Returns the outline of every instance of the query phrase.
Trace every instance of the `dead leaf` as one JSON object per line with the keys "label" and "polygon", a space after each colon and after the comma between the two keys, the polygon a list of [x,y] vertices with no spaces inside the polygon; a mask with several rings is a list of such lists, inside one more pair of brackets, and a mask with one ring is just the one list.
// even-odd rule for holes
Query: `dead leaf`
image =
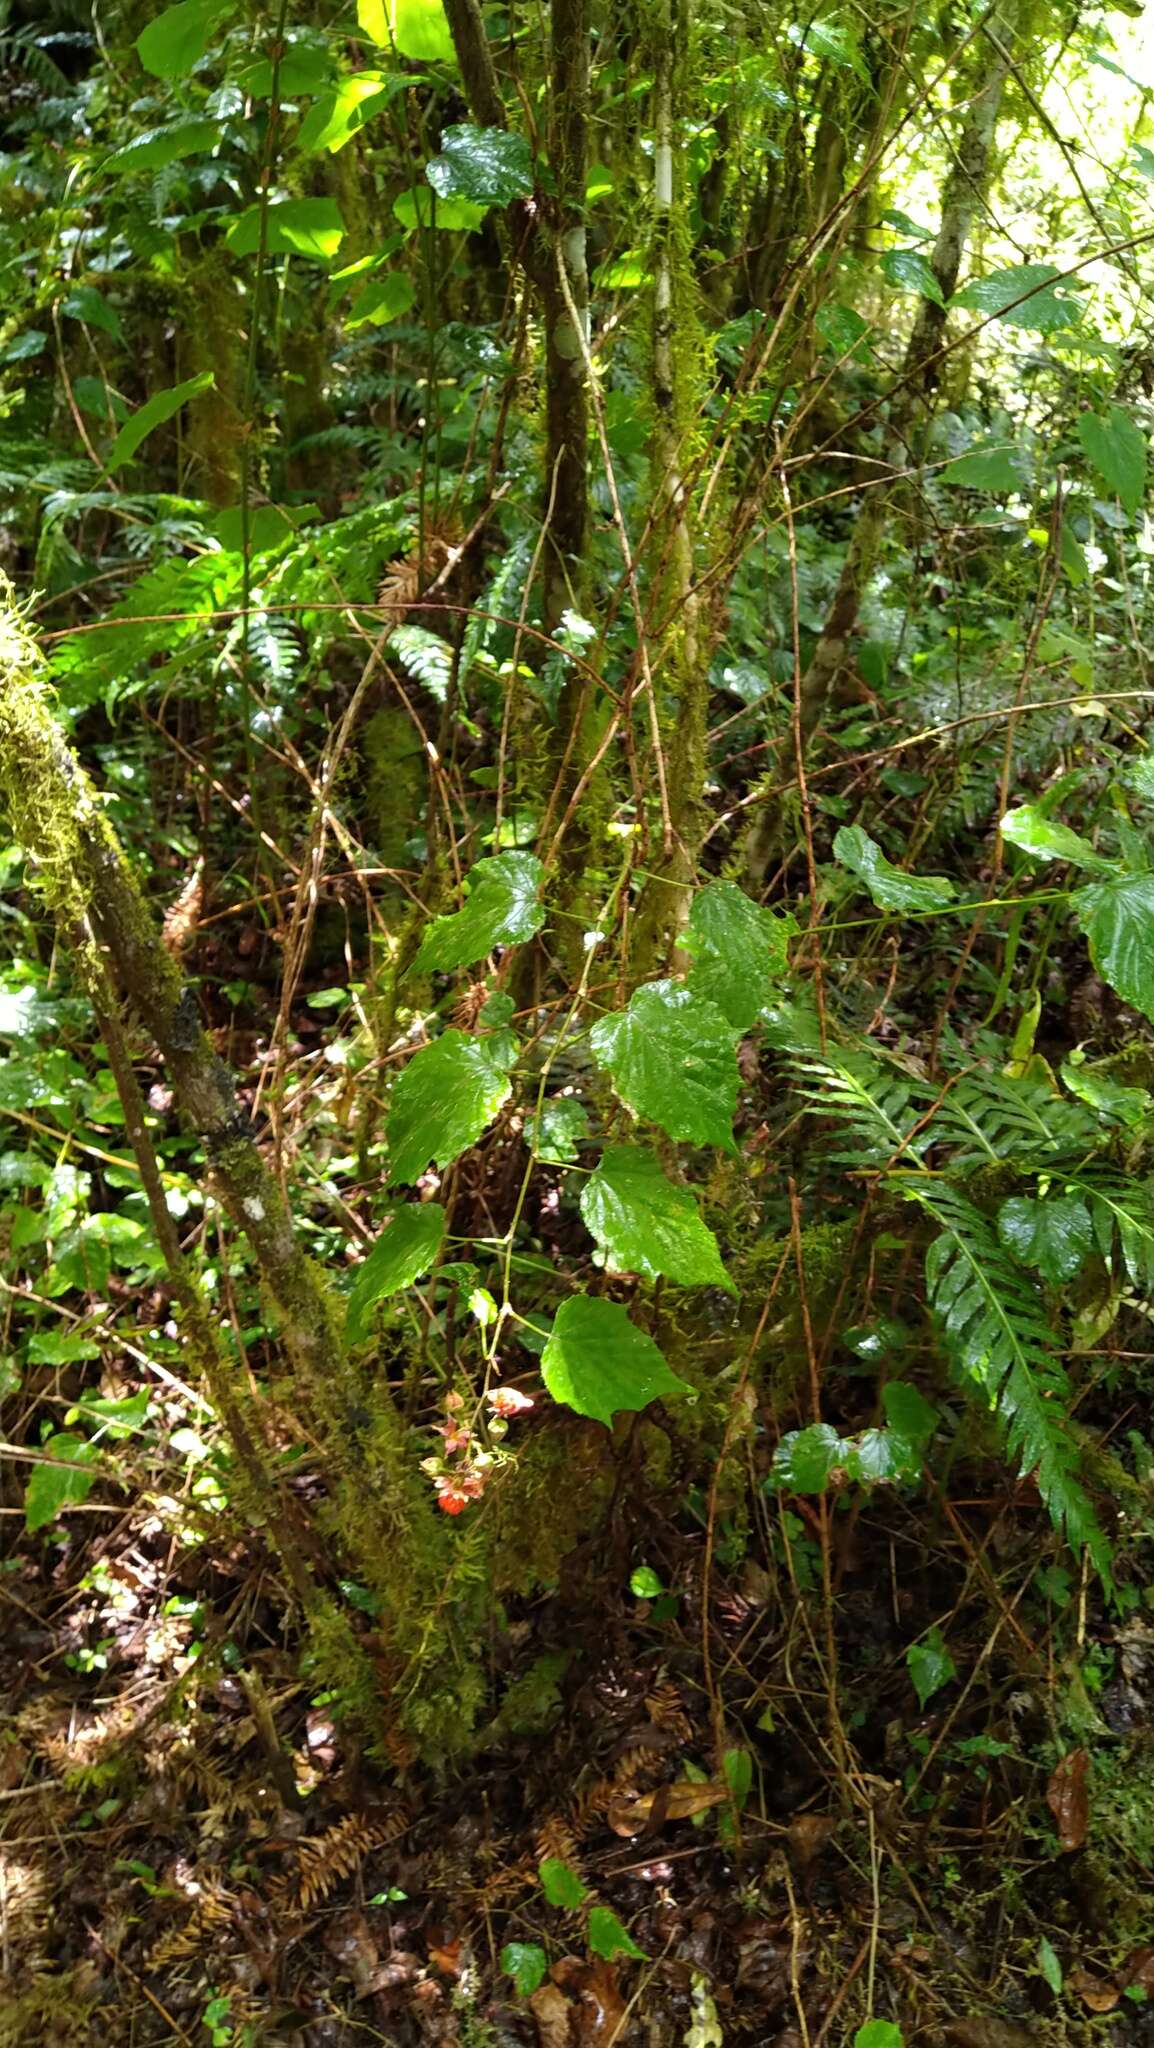
{"label": "dead leaf", "polygon": [[555,1984],[564,1989],[570,1996],[569,2040],[573,2048],[608,2048],[616,2041],[626,2009],[626,2001],[619,1987],[617,1970],[600,1956],[589,1961],[574,1957],[565,1957],[552,1967],[550,1974]]}
{"label": "dead leaf", "polygon": [[455,1978],[461,1974],[461,1938],[446,1937],[442,1944],[431,1943],[428,1952],[430,1962],[441,1974]]}
{"label": "dead leaf", "polygon": [[537,2027],[539,2048],[571,2048],[570,2016],[573,2009],[562,1991],[553,1983],[544,1983],[528,2000]]}
{"label": "dead leaf", "polygon": [[1099,2014],[1111,2011],[1118,2005],[1121,1994],[1116,1986],[1103,1979],[1097,1978],[1079,1966],[1070,1972],[1066,1980],[1067,1988],[1082,2000],[1089,2010]]}
{"label": "dead leaf", "polygon": [[1154,1947],[1144,1946],[1132,1952],[1125,1965],[1125,1982],[1127,1988],[1134,1986],[1146,1991],[1148,1997],[1154,1997]]}
{"label": "dead leaf", "polygon": [[1080,1848],[1085,1841],[1089,1820],[1088,1771],[1089,1757],[1086,1749],[1077,1749],[1067,1753],[1060,1761],[1049,1779],[1046,1797],[1057,1827],[1060,1847],[1064,1853],[1070,1853]]}
{"label": "dead leaf", "polygon": [[788,1831],[788,1841],[798,1864],[805,1867],[812,1863],[836,1830],[837,1822],[833,1817],[817,1813],[798,1814],[790,1824]]}
{"label": "dead leaf", "polygon": [[625,1793],[614,1795],[607,1810],[608,1825],[619,1835],[629,1837],[639,1835],[649,1827],[658,1828],[665,1822],[685,1819],[727,1802],[730,1796],[727,1786],[714,1783],[698,1783],[680,1781],[640,1795]]}

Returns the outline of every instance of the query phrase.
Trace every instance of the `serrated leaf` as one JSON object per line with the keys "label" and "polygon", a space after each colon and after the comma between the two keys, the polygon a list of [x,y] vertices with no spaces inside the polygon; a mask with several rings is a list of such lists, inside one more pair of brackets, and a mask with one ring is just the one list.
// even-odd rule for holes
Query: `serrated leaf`
{"label": "serrated leaf", "polygon": [[910,1645],[906,1653],[906,1663],[922,1711],[934,1694],[957,1676],[956,1667],[939,1628],[935,1626],[924,1640]]}
{"label": "serrated leaf", "polygon": [[872,2019],[858,2028],[854,2037],[853,2048],[904,2048],[904,2037],[900,2027],[886,2020]]}
{"label": "serrated leaf", "polygon": [[894,1381],[887,1383],[881,1393],[887,1421],[892,1430],[914,1445],[920,1445],[927,1441],[937,1427],[939,1419],[938,1410],[924,1398],[916,1388],[904,1382]]}
{"label": "serrated leaf", "polygon": [[1154,1020],[1154,874],[1139,874],[1088,885],[1073,893],[1072,903],[1080,928],[1087,939],[1095,969],[1125,1001]]}
{"label": "serrated leaf", "polygon": [[107,173],[118,176],[162,168],[193,155],[212,151],[221,140],[220,123],[206,119],[183,117],[165,126],[143,131],[108,157],[101,168]]}
{"label": "serrated leaf", "polygon": [[544,866],[534,855],[514,850],[476,863],[467,878],[469,895],[460,911],[437,918],[425,935],[414,962],[415,972],[448,971],[476,962],[501,945],[523,943],[538,933],[546,915],[539,899],[544,879]]}
{"label": "serrated leaf", "polygon": [[511,1094],[511,1083],[488,1043],[453,1029],[417,1053],[400,1074],[394,1087],[387,1127],[390,1185],[414,1182],[432,1160],[440,1167],[446,1166],[477,1139]]}
{"label": "serrated leaf", "polygon": [[304,155],[323,149],[336,154],[374,117],[385,110],[393,98],[412,81],[401,75],[391,77],[379,70],[345,74],[332,91],[317,99],[302,122],[296,137],[296,147]]}
{"label": "serrated leaf", "polygon": [[770,993],[788,973],[788,938],[799,930],[792,913],[777,914],[756,904],[735,882],[718,881],[696,892],[691,909],[684,946],[694,957],[687,984],[692,991],[714,1003],[731,1024],[745,1030],[751,1028]]}
{"label": "serrated leaf", "polygon": [[620,1920],[607,1906],[595,1906],[590,1910],[587,1931],[588,1944],[593,1953],[610,1962],[619,1954],[643,1960],[646,1953],[637,1946]]}
{"label": "serrated leaf", "polygon": [[1001,318],[1006,324],[1044,333],[1077,323],[1084,309],[1083,302],[1075,296],[1061,297],[1056,287],[1061,275],[1054,265],[1029,263],[1009,267],[984,278],[972,280],[951,299],[949,307]]}
{"label": "serrated leaf", "polygon": [[433,1265],[445,1234],[445,1210],[436,1203],[410,1203],[401,1208],[382,1232],[358,1270],[346,1306],[346,1340],[351,1344],[359,1342],[370,1328],[370,1311],[376,1302],[412,1284]]}
{"label": "serrated leaf", "polygon": [[179,0],[179,4],[166,9],[147,25],[137,38],[135,46],[142,65],[155,77],[170,79],[188,74],[206,53],[216,20],[224,10],[226,0]]}
{"label": "serrated leaf", "polygon": [[1075,1275],[1094,1246],[1090,1214],[1083,1200],[1075,1196],[1052,1196],[1042,1200],[1023,1196],[1007,1199],[998,1210],[997,1226],[1000,1238],[1021,1263],[1040,1272],[1044,1280],[1057,1287]]}
{"label": "serrated leaf", "polygon": [[581,1294],[562,1303],[541,1357],[542,1376],[553,1399],[579,1413],[610,1426],[616,1413],[641,1411],[653,1400],[691,1391],[670,1369],[660,1349],[648,1335],[632,1323],[623,1305]]}
{"label": "serrated leaf", "polygon": [[517,1942],[510,1942],[501,1949],[501,1969],[512,1978],[515,1989],[521,1997],[530,1997],[544,1981],[547,1968],[547,1953],[537,1944]]}
{"label": "serrated leaf", "polygon": [[947,463],[942,473],[942,481],[993,494],[1016,493],[1022,489],[1023,479],[1019,451],[1015,444],[991,444],[975,447]]}
{"label": "serrated leaf", "polygon": [[834,840],[833,849],[835,860],[862,879],[872,899],[880,908],[901,911],[918,911],[940,908],[954,900],[957,893],[954,883],[945,876],[912,876],[895,867],[874,840],[859,825],[839,828]]}
{"label": "serrated leaf", "polygon": [[443,131],[441,153],[426,164],[426,179],[441,199],[466,200],[485,207],[508,204],[516,198],[528,196],[533,190],[532,152],[527,138],[507,130],[461,123]]}
{"label": "serrated leaf", "polygon": [[1100,871],[1110,871],[1112,864],[1099,856],[1088,840],[1060,822],[1049,818],[1035,805],[1022,805],[1006,813],[999,824],[1002,835],[1011,844],[1041,860],[1064,860]]}
{"label": "serrated leaf", "polygon": [[828,1423],[816,1423],[801,1431],[789,1432],[782,1440],[774,1456],[772,1471],[774,1483],[784,1490],[800,1494],[819,1494],[825,1491],[831,1472],[842,1465],[844,1446],[838,1432]]}
{"label": "serrated leaf", "polygon": [[607,1266],[612,1271],[637,1273],[651,1279],[664,1275],[682,1286],[715,1285],[734,1295],[737,1290],[722,1264],[716,1237],[702,1219],[691,1191],[668,1180],[654,1154],[638,1145],[607,1148],[598,1167],[581,1190],[580,1207],[583,1220],[604,1253]]}
{"label": "serrated leaf", "polygon": [[943,307],[945,303],[940,285],[928,259],[919,249],[907,248],[886,251],[880,259],[880,270],[886,281],[902,290],[914,292]]}
{"label": "serrated leaf", "polygon": [[345,323],[350,330],[368,324],[382,326],[402,316],[412,308],[416,299],[415,287],[409,278],[402,273],[390,272],[367,281],[354,300]]}
{"label": "serrated leaf", "polygon": [[526,1139],[540,1161],[556,1164],[571,1164],[577,1159],[579,1146],[589,1137],[589,1119],[584,1104],[576,1097],[558,1097],[545,1100],[539,1113],[527,1117],[525,1125]]}
{"label": "serrated leaf", "polygon": [[85,1500],[95,1483],[96,1473],[79,1469],[94,1457],[93,1448],[86,1440],[69,1434],[51,1436],[40,1448],[45,1457],[68,1462],[36,1464],[30,1475],[25,1494],[25,1523],[30,1534],[54,1521],[65,1505]]}
{"label": "serrated leaf", "polygon": [[[270,253],[294,253],[319,262],[329,263],[335,256],[345,235],[344,221],[338,203],[332,198],[277,199],[268,205],[265,227],[265,248]],[[258,253],[261,236],[261,207],[253,204],[232,222],[225,237],[227,246],[235,256],[252,255]]]}
{"label": "serrated leaf", "polygon": [[79,285],[72,288],[61,302],[60,309],[61,313],[108,333],[115,339],[122,339],[122,326],[118,312],[99,291],[90,286]]}
{"label": "serrated leaf", "polygon": [[115,438],[107,458],[107,467],[110,474],[131,459],[147,436],[157,427],[171,419],[186,403],[214,385],[215,380],[213,371],[203,371],[174,387],[158,392],[132,413]]}
{"label": "serrated leaf", "polygon": [[1122,407],[1112,403],[1105,416],[1087,411],[1080,416],[1077,429],[1080,441],[1087,458],[1110,493],[1117,496],[1126,511],[1133,516],[1138,510],[1145,495],[1147,455],[1146,437],[1140,427]]}
{"label": "serrated leaf", "polygon": [[548,1903],[552,1906],[568,1910],[576,1910],[587,1895],[587,1889],[578,1875],[569,1865],[559,1858],[545,1858],[538,1866],[539,1877]]}
{"label": "serrated leaf", "polygon": [[430,228],[446,232],[471,231],[481,226],[489,209],[485,206],[459,198],[440,199],[426,186],[413,186],[399,194],[393,202],[393,214],[407,229]]}
{"label": "serrated leaf", "polygon": [[675,1139],[736,1151],[732,1130],[739,1084],[735,1052],[739,1032],[713,1003],[672,981],[657,981],[636,990],[627,1009],[598,1021],[590,1035],[596,1062],[611,1074],[617,1094],[635,1114],[650,1119]]}

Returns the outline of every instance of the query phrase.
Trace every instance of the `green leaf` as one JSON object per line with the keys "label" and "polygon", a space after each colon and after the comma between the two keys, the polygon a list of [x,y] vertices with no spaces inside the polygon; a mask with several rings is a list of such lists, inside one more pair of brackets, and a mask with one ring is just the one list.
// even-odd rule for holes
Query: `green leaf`
{"label": "green leaf", "polygon": [[394,1088],[387,1128],[389,1151],[389,1185],[414,1182],[432,1160],[443,1168],[477,1139],[511,1094],[511,1084],[489,1045],[454,1028],[416,1054],[400,1074]]}
{"label": "green leaf", "polygon": [[146,170],[156,170],[193,155],[212,151],[221,142],[220,122],[194,117],[182,117],[165,126],[143,131],[110,155],[101,167],[105,172],[118,176]]}
{"label": "green leaf", "polygon": [[1112,864],[1099,856],[1090,842],[1067,826],[1046,816],[1037,806],[1026,804],[1006,813],[999,824],[1002,835],[1011,844],[1043,861],[1064,860],[1102,872],[1111,870]]}
{"label": "green leaf", "polygon": [[1055,1996],[1061,1996],[1064,1982],[1063,1970],[1059,1957],[1047,1936],[1041,1935],[1038,1947],[1038,1962],[1041,1973],[1049,1987]]}
{"label": "green leaf", "polygon": [[957,1676],[956,1669],[939,1627],[935,1626],[924,1640],[910,1645],[906,1653],[906,1664],[922,1710],[933,1695]]}
{"label": "green leaf", "polygon": [[526,1118],[525,1129],[526,1139],[537,1158],[544,1162],[556,1164],[571,1164],[577,1159],[579,1146],[589,1137],[589,1119],[584,1104],[576,1097],[554,1097],[543,1102],[539,1117],[535,1114]]}
{"label": "green leaf", "polygon": [[517,1942],[510,1942],[503,1947],[500,1960],[502,1970],[512,1978],[517,1993],[523,1997],[530,1997],[543,1983],[547,1968],[546,1952],[537,1944]]}
{"label": "green leaf", "polygon": [[1095,970],[1129,1004],[1154,1020],[1154,874],[1139,874],[1088,885],[1075,892],[1071,900],[1081,929],[1087,938]]}
{"label": "green leaf", "polygon": [[772,990],[788,973],[788,939],[799,930],[792,913],[777,914],[758,905],[734,882],[718,881],[698,891],[693,901],[684,945],[694,958],[687,985],[694,993],[712,1001],[732,1025],[746,1031],[754,1022]]}
{"label": "green leaf", "polygon": [[190,72],[206,53],[216,20],[223,10],[227,0],[180,0],[180,4],[167,8],[145,27],[137,38],[135,46],[142,65],[154,76],[164,79],[180,77]]}
{"label": "green leaf", "polygon": [[89,1394],[83,1395],[77,1405],[67,1412],[65,1419],[69,1426],[78,1420],[87,1420],[98,1426],[103,1434],[115,1440],[121,1440],[138,1433],[147,1425],[150,1413],[150,1395],[145,1390],[136,1395],[123,1397],[103,1397]]}
{"label": "green leaf", "polygon": [[636,1273],[652,1280],[662,1274],[683,1286],[715,1285],[734,1295],[737,1291],[722,1263],[715,1235],[703,1221],[691,1191],[668,1180],[654,1154],[639,1146],[609,1147],[581,1192],[580,1209],[584,1222],[602,1250],[609,1270]]}
{"label": "green leaf", "polygon": [[304,155],[323,149],[334,155],[375,116],[385,110],[395,95],[414,81],[401,75],[391,76],[378,70],[345,74],[333,90],[316,101],[302,122],[296,138],[296,147]]}
{"label": "green leaf", "polygon": [[1019,450],[1015,444],[991,444],[975,447],[946,464],[942,474],[942,481],[993,494],[1016,493],[1022,489],[1024,481]]}
{"label": "green leaf", "polygon": [[873,2018],[858,2028],[854,2037],[853,2048],[904,2048],[904,2038],[901,2028],[892,2022]]}
{"label": "green leaf", "polygon": [[576,1910],[587,1895],[587,1889],[578,1875],[567,1863],[557,1858],[545,1858],[538,1866],[540,1880],[548,1903],[552,1906],[569,1910]]}
{"label": "green leaf", "polygon": [[815,327],[822,340],[839,357],[869,353],[866,337],[871,333],[869,323],[853,308],[839,304],[827,304],[818,310],[815,316]]}
{"label": "green leaf", "polygon": [[553,1399],[580,1414],[611,1426],[615,1412],[642,1410],[655,1399],[686,1393],[691,1390],[673,1374],[656,1343],[631,1322],[624,1307],[599,1297],[579,1295],[566,1300],[559,1309],[542,1355],[542,1375]]}
{"label": "green leaf", "polygon": [[1059,1286],[1076,1274],[1094,1246],[1090,1214],[1083,1200],[1074,1196],[1038,1199],[1022,1196],[1008,1199],[999,1207],[997,1225],[1000,1238],[1022,1264],[1037,1270],[1050,1285]]}
{"label": "green leaf", "polygon": [[442,0],[390,0],[393,40],[402,55],[421,62],[456,64],[455,48]]}
{"label": "green leaf", "polygon": [[[1008,1449],[1024,1475],[1032,1473],[1051,1518],[1076,1549],[1086,1549],[1099,1572],[1108,1575],[1110,1550],[1079,1477],[1080,1451],[1068,1421],[1069,1381],[1056,1348],[1056,1337],[1035,1288],[1005,1251],[989,1218],[956,1189],[923,1175],[906,1177],[901,1191],[936,1219],[942,1231],[926,1252],[926,1274],[930,1297],[958,1367],[999,1422]],[[1050,1116],[1061,1106],[1051,1098]]]}
{"label": "green leaf", "polygon": [[844,1445],[838,1433],[830,1424],[816,1423],[801,1431],[788,1433],[782,1440],[774,1456],[772,1471],[774,1484],[783,1490],[800,1494],[819,1494],[825,1491],[831,1472],[844,1464]]}
{"label": "green leaf", "polygon": [[872,899],[880,908],[901,911],[918,911],[941,908],[953,900],[957,893],[954,883],[945,876],[912,876],[893,866],[877,843],[858,825],[839,828],[834,840],[833,849],[835,859],[863,881]]}
{"label": "green leaf", "polygon": [[352,330],[365,324],[382,326],[403,315],[411,309],[416,299],[415,288],[409,278],[397,271],[369,279],[356,297],[346,318],[345,324]]}
{"label": "green leaf", "polygon": [[1143,431],[1123,408],[1112,403],[1105,417],[1088,411],[1080,416],[1077,429],[1080,441],[1088,460],[1111,494],[1116,495],[1127,512],[1134,516],[1143,501],[1146,483],[1147,443]]}
{"label": "green leaf", "polygon": [[920,1445],[927,1441],[938,1426],[939,1418],[938,1410],[924,1398],[915,1387],[900,1381],[887,1382],[882,1392],[882,1399],[887,1421],[892,1430],[913,1445]]}
{"label": "green leaf", "polygon": [[593,1953],[611,1962],[619,1954],[643,1960],[646,1953],[637,1946],[619,1919],[607,1906],[595,1906],[590,1910],[587,1931],[588,1944]]}
{"label": "green leaf", "polygon": [[28,1362],[58,1365],[99,1357],[100,1349],[96,1342],[78,1335],[47,1331],[31,1335],[28,1344]]}
{"label": "green leaf", "polygon": [[973,279],[951,299],[949,307],[1001,318],[1006,324],[1044,333],[1076,324],[1084,310],[1083,302],[1072,294],[1068,298],[1060,296],[1056,287],[1061,274],[1053,265],[1028,263],[1010,267],[980,279]]}
{"label": "green leaf", "polygon": [[458,198],[439,199],[426,187],[411,187],[399,194],[393,203],[393,214],[407,229],[434,228],[439,231],[471,231],[481,226],[489,209],[484,205]]}
{"label": "green leaf", "polygon": [[68,1461],[60,1464],[37,1464],[33,1469],[25,1492],[25,1521],[27,1530],[32,1533],[52,1522],[66,1504],[85,1501],[95,1481],[96,1473],[77,1469],[95,1457],[93,1447],[84,1439],[69,1434],[59,1434],[48,1438],[41,1448],[44,1456]]}
{"label": "green leaf", "polygon": [[888,250],[880,259],[880,270],[887,282],[902,290],[918,293],[939,306],[945,304],[940,284],[926,256],[916,248]]}
{"label": "green leaf", "polygon": [[529,853],[510,851],[476,863],[467,878],[468,895],[462,910],[437,918],[426,933],[414,962],[414,972],[449,971],[481,960],[499,945],[522,943],[534,937],[544,922],[545,912],[539,899],[545,873],[541,862]]}
{"label": "green leaf", "polygon": [[642,1565],[635,1568],[631,1574],[629,1582],[631,1592],[638,1598],[651,1599],[659,1598],[665,1590],[662,1580],[656,1571],[648,1565]]}
{"label": "green leaf", "polygon": [[854,28],[834,14],[805,23],[787,24],[786,32],[793,44],[817,58],[854,71],[865,85],[873,86],[860,49]]}
{"label": "green leaf", "polygon": [[744,1747],[725,1750],[723,1757],[723,1774],[732,1799],[739,1812],[743,1810],[748,1800],[753,1781],[753,1761],[750,1751]]}
{"label": "green leaf", "polygon": [[171,419],[188,401],[214,385],[215,380],[213,371],[202,371],[179,385],[159,392],[134,411],[116,436],[107,459],[107,467],[110,474],[130,460],[144,440],[154,429]]}
{"label": "green leaf", "polygon": [[736,1151],[732,1130],[739,1084],[735,1052],[739,1032],[713,1003],[671,981],[657,981],[636,990],[626,1011],[602,1019],[593,1028],[590,1041],[598,1064],[610,1072],[617,1094],[634,1113],[658,1124],[674,1139]]}
{"label": "green leaf", "polygon": [[346,1317],[346,1339],[351,1344],[358,1343],[370,1328],[370,1311],[377,1301],[412,1284],[433,1265],[443,1240],[446,1220],[444,1208],[432,1202],[425,1204],[413,1203],[403,1206],[384,1229],[357,1272],[348,1299]]}
{"label": "green leaf", "polygon": [[532,149],[526,138],[503,129],[465,123],[447,128],[442,135],[442,152],[426,165],[426,179],[441,199],[465,200],[487,207],[507,204],[517,198],[530,195],[533,189]]}
{"label": "green leaf", "polygon": [[108,333],[115,339],[122,339],[122,329],[119,313],[94,287],[79,285],[72,288],[61,303],[61,313]]}
{"label": "green leaf", "polygon": [[[295,253],[320,262],[330,262],[336,254],[346,231],[338,203],[329,197],[273,200],[267,207],[266,246],[267,253]],[[228,248],[237,256],[257,254],[260,246],[261,207],[258,203],[248,208],[231,223],[225,238]]]}

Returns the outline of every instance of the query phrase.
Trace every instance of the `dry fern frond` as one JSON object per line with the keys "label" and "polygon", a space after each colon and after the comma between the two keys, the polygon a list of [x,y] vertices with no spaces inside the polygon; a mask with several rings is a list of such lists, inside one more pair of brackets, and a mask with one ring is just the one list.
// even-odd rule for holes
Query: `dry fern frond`
{"label": "dry fern frond", "polygon": [[658,1685],[646,1698],[646,1709],[652,1724],[664,1734],[673,1737],[679,1744],[690,1741],[692,1729],[682,1698],[676,1686],[668,1682]]}
{"label": "dry fern frond", "polygon": [[577,1840],[567,1820],[555,1814],[546,1821],[536,1836],[537,1861],[556,1859],[576,1866],[579,1854]]}
{"label": "dry fern frond", "polygon": [[269,1888],[269,1902],[274,1911],[309,1911],[356,1870],[371,1850],[396,1837],[408,1824],[408,1817],[399,1813],[383,1821],[369,1821],[358,1815],[348,1815],[320,1836],[304,1839],[297,1845],[298,1869],[290,1875],[277,1881]]}
{"label": "dry fern frond", "polygon": [[205,905],[206,895],[205,860],[201,855],[196,861],[179,894],[165,912],[162,922],[162,941],[171,958],[180,959],[193,940]]}
{"label": "dry fern frond", "polygon": [[430,528],[425,531],[423,558],[415,546],[408,556],[395,559],[387,565],[378,592],[378,600],[383,610],[385,623],[392,627],[403,624],[409,611],[418,608],[421,597],[446,569],[460,545],[461,535],[458,528],[439,530]]}
{"label": "dry fern frond", "polygon": [[214,1880],[207,1880],[183,1928],[174,1929],[162,1937],[149,1953],[148,1968],[152,1970],[163,1968],[174,1962],[201,1955],[221,1929],[232,1922],[237,1902],[235,1894]]}

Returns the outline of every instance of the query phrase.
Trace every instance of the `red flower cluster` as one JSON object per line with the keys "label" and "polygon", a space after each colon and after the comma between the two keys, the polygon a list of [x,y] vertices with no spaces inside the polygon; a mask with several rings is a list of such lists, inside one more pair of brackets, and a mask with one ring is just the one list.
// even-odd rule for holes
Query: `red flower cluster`
{"label": "red flower cluster", "polygon": [[[465,1397],[455,1392],[445,1396],[446,1420],[433,1426],[443,1440],[443,1453],[422,1461],[422,1469],[432,1477],[438,1505],[443,1511],[456,1517],[473,1501],[481,1497],[496,1461],[492,1453],[476,1445],[475,1430],[461,1418]],[[486,1396],[489,1407],[488,1434],[492,1441],[499,1441],[506,1434],[509,1420],[532,1408],[534,1400],[512,1385],[501,1385],[490,1390]]]}

